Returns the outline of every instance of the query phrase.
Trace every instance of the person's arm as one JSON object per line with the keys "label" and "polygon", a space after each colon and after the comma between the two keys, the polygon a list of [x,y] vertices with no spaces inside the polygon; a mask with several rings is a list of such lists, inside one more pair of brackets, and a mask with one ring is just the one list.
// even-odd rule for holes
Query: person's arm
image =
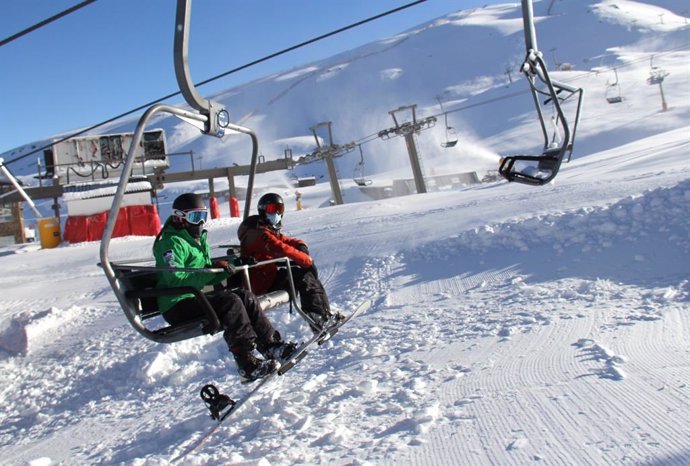
{"label": "person's arm", "polygon": [[[267,252],[274,258],[282,257],[286,256],[303,268],[309,268],[313,263],[312,258],[307,254],[301,251],[284,240],[286,237],[280,238],[266,229],[263,229],[262,238],[266,246]],[[304,244],[302,241],[300,244]]]}
{"label": "person's arm", "polygon": [[[193,253],[183,240],[174,237],[165,239],[156,249],[156,265],[159,267],[167,267],[172,269],[179,268],[189,268],[198,267],[199,264],[194,264],[192,255]],[[186,286],[191,286],[198,289],[202,289],[207,285],[213,284],[221,281],[228,275],[224,273],[219,274],[185,271],[161,271],[159,274],[159,280],[160,284],[167,288]]]}
{"label": "person's arm", "polygon": [[309,254],[308,246],[304,240],[284,235],[281,235],[281,240],[285,243],[298,250],[308,255]]}

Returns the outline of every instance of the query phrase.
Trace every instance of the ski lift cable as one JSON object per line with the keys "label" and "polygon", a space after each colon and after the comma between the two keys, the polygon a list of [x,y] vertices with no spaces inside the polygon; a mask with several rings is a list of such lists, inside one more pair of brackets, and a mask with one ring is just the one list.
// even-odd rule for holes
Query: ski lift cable
{"label": "ski lift cable", "polygon": [[23,36],[39,29],[47,25],[52,22],[70,14],[96,1],[97,0],[86,0],[57,14],[43,20],[31,26],[0,41],[0,47],[1,47]]}
{"label": "ski lift cable", "polygon": [[[375,21],[428,1],[429,0],[416,0],[398,7],[329,32],[263,57],[203,81],[195,85],[199,87],[219,79],[298,49],[333,36],[373,21]],[[53,144],[63,142],[72,138],[79,136],[124,117],[148,108],[156,104],[177,96],[181,94],[181,91],[177,91],[152,101],[99,123],[69,135],[50,144],[45,145],[13,159],[5,162],[5,166],[34,154],[50,148]],[[92,2],[97,0],[89,0]]]}

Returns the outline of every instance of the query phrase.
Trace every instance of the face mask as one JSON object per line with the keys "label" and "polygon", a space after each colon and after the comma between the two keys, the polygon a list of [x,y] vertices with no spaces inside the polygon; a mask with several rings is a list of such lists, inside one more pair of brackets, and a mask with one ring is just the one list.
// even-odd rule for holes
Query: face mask
{"label": "face mask", "polygon": [[281,214],[277,213],[270,214],[266,213],[266,219],[268,223],[274,226],[278,225],[280,222],[282,218]]}
{"label": "face mask", "polygon": [[187,230],[193,238],[198,239],[200,238],[204,227],[203,222],[202,222],[198,224],[190,224],[188,223],[186,227]]}

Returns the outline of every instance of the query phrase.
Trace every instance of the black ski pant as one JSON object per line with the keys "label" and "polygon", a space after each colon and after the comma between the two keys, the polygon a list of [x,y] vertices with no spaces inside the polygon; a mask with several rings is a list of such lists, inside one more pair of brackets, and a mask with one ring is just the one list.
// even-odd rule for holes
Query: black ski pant
{"label": "black ski pant", "polygon": [[[297,266],[292,266],[291,270],[296,291],[299,295],[302,310],[307,313],[325,316],[330,315],[330,306],[326,291],[319,279],[315,267],[305,268]],[[269,291],[284,290],[290,292],[290,288],[288,275],[286,266],[279,268],[275,279]]]}
{"label": "black ski pant", "polygon": [[[262,310],[255,296],[246,290],[239,289],[234,291],[224,290],[218,290],[208,294],[206,296],[213,309],[215,310],[224,330],[224,337],[230,349],[234,347],[243,348],[251,348],[255,342],[260,349],[269,346],[274,338],[280,338],[276,333],[272,325]],[[200,306],[195,298],[191,298],[180,301],[162,315],[166,321],[173,325],[196,319],[200,316]]]}

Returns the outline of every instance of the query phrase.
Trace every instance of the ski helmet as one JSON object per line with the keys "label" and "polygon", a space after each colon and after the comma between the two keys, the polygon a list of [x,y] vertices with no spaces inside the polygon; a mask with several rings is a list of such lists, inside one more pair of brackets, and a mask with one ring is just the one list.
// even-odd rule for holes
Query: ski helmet
{"label": "ski helmet", "polygon": [[202,197],[194,193],[186,193],[177,197],[173,203],[173,223],[182,228],[184,228],[195,238],[199,238],[201,234],[208,215],[207,209]]}
{"label": "ski helmet", "polygon": [[258,204],[258,210],[260,218],[278,231],[281,227],[281,222],[285,206],[282,197],[276,193],[267,193],[260,198]]}

